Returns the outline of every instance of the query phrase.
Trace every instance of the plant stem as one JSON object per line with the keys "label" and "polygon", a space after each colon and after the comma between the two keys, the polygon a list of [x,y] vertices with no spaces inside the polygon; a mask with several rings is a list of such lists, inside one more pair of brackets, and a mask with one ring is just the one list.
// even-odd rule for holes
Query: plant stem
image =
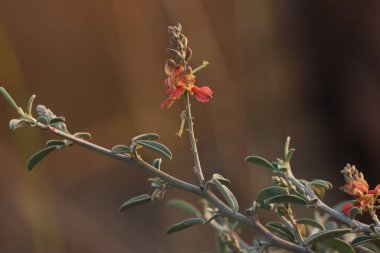
{"label": "plant stem", "polygon": [[146,162],[138,155],[135,157],[125,154],[116,154],[111,152],[111,150],[105,148],[85,140],[78,138],[73,135],[40,123],[36,122],[36,126],[44,130],[50,130],[51,132],[80,146],[115,159],[132,164],[133,165],[141,168],[146,172],[162,179],[166,182],[174,187],[194,194],[204,198],[214,205],[222,215],[238,221],[252,228],[257,232],[265,237],[271,245],[293,252],[306,253],[312,253],[313,251],[301,246],[289,242],[280,238],[273,234],[260,223],[258,219],[253,220],[246,216],[238,212],[235,212],[211,192],[210,190],[206,189],[202,191],[199,187],[176,178],[160,170],[158,170],[150,164]]}
{"label": "plant stem", "polygon": [[188,92],[186,92],[185,95],[186,114],[188,125],[188,129],[190,140],[191,146],[191,150],[193,154],[194,164],[194,172],[198,178],[200,186],[204,189],[204,178],[200,162],[197,146],[197,141],[195,137],[193,125],[194,125],[191,110],[190,97]]}

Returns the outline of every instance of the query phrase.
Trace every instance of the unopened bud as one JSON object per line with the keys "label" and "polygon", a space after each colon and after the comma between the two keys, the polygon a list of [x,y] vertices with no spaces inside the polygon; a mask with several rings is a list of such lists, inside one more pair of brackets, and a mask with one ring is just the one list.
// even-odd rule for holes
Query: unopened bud
{"label": "unopened bud", "polygon": [[192,51],[190,47],[187,47],[186,50],[185,54],[186,52],[185,60],[188,61],[190,60],[192,55]]}

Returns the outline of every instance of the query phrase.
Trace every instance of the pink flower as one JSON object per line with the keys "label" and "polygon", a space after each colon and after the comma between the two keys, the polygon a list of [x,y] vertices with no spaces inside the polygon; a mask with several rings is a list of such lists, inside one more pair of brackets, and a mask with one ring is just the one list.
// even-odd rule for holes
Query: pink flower
{"label": "pink flower", "polygon": [[194,94],[196,98],[199,102],[208,102],[212,96],[213,92],[209,87],[205,86],[199,87],[195,85],[195,77],[192,73],[192,69],[188,66],[185,70],[183,66],[177,64],[172,60],[168,60],[165,65],[165,72],[168,77],[163,84],[169,88],[165,91],[170,94],[169,97],[164,100],[160,108],[169,108],[175,101],[180,99],[185,92],[189,92],[190,94]]}

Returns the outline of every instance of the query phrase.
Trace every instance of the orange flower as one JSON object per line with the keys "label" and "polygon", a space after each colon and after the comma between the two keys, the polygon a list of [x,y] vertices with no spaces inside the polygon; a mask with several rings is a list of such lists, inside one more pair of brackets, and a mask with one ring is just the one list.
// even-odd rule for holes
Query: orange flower
{"label": "orange flower", "polygon": [[169,88],[165,91],[170,94],[169,97],[164,100],[160,108],[169,108],[175,101],[180,99],[185,92],[190,92],[190,94],[194,94],[197,100],[201,102],[208,102],[212,96],[213,92],[209,87],[205,86],[201,87],[195,86],[195,78],[190,67],[185,68],[182,66],[177,64],[172,60],[168,60],[165,65],[165,72],[168,77],[163,84]]}
{"label": "orange flower", "polygon": [[359,179],[359,178],[352,181],[346,182],[346,183],[342,188],[343,191],[353,196],[361,196],[367,194],[368,192],[369,187],[367,182],[363,179]]}

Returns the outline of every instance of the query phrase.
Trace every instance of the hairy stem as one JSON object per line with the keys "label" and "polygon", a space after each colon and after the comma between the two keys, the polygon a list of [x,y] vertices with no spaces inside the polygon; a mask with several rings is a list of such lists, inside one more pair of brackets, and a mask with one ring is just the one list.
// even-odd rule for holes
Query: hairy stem
{"label": "hairy stem", "polygon": [[190,97],[188,92],[186,92],[185,95],[186,115],[187,120],[188,124],[188,129],[190,140],[191,146],[191,150],[193,155],[194,163],[194,172],[198,178],[200,186],[204,189],[204,178],[202,170],[198,152],[197,145],[197,141],[195,137],[193,125],[194,125],[191,110]]}

